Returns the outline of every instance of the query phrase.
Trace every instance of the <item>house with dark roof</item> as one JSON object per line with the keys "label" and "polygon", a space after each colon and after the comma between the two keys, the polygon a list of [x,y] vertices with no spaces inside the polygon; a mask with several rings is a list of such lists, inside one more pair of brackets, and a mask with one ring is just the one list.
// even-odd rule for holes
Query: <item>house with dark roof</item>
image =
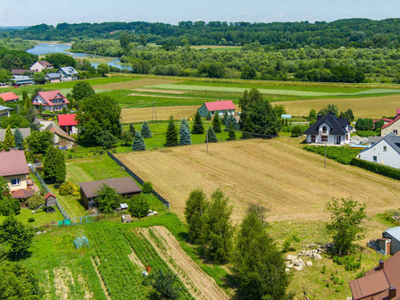
{"label": "house with dark roof", "polygon": [[26,177],[29,173],[29,169],[27,163],[24,152],[23,150],[15,150],[5,151],[3,150],[0,154],[0,177],[4,178],[9,186],[11,192],[23,189],[27,189],[27,177]]}
{"label": "house with dark roof", "polygon": [[70,81],[77,80],[78,78],[78,73],[74,68],[69,66],[70,67],[61,67],[57,72],[61,77],[61,81]]}
{"label": "house with dark roof", "polygon": [[353,300],[400,300],[400,293],[397,292],[397,289],[400,285],[400,273],[399,269],[400,263],[400,251],[385,261],[381,259],[377,267],[365,273],[365,276],[349,282]]}
{"label": "house with dark roof", "polygon": [[367,161],[384,165],[395,168],[400,169],[400,136],[397,136],[393,133],[389,133],[389,134],[380,139],[369,147],[363,150],[359,153],[358,158]]}
{"label": "house with dark roof", "polygon": [[307,143],[316,144],[341,145],[348,144],[350,141],[350,133],[353,128],[349,124],[349,119],[340,118],[336,117],[333,113],[329,113],[322,117],[319,115],[316,122],[311,126],[303,133],[307,135],[306,141]]}
{"label": "house with dark roof", "polygon": [[230,115],[234,115],[235,113],[235,107],[232,101],[230,100],[228,101],[221,101],[207,102],[202,105],[198,110],[201,117],[207,117],[208,113],[210,113],[213,117],[216,112],[218,112],[221,117],[227,112],[229,116]]}
{"label": "house with dark roof", "polygon": [[37,72],[41,72],[43,70],[53,69],[53,65],[50,63],[46,61],[42,60],[43,61],[38,61],[33,64],[30,68],[30,70]]}
{"label": "house with dark roof", "polygon": [[57,116],[60,128],[64,131],[69,134],[77,134],[78,132],[77,124],[78,126],[78,124],[76,120],[75,121],[76,115],[77,114],[61,114]]}
{"label": "house with dark roof", "polygon": [[98,196],[98,192],[104,184],[109,186],[115,189],[117,193],[125,197],[131,197],[137,194],[140,194],[142,190],[138,185],[133,179],[132,177],[123,177],[121,178],[117,178],[87,182],[79,183],[80,189],[81,199],[84,204],[86,209],[88,209],[96,206],[95,200]]}
{"label": "house with dark roof", "polygon": [[61,82],[61,75],[58,73],[47,73],[46,75],[45,73],[46,79],[49,83],[56,83]]}
{"label": "house with dark roof", "polygon": [[13,75],[24,75],[26,76],[31,75],[35,72],[33,70],[21,69],[11,69],[12,76]]}
{"label": "house with dark roof", "polygon": [[58,111],[63,109],[65,107],[66,109],[69,102],[65,96],[60,92],[61,91],[56,90],[54,91],[46,91],[38,92],[35,96],[32,101],[32,104],[37,108],[41,107],[40,106],[41,104],[43,111]]}
{"label": "house with dark roof", "polygon": [[15,94],[12,92],[7,92],[5,93],[0,93],[0,98],[5,102],[14,102],[19,100],[19,97]]}

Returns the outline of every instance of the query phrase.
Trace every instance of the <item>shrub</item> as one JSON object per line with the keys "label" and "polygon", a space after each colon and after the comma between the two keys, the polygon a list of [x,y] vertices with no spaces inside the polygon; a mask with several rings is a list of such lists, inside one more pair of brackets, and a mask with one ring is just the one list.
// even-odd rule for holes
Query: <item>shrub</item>
{"label": "shrub", "polygon": [[[330,146],[332,147],[327,147],[327,157],[345,165],[351,164],[353,159],[359,154],[360,150],[348,148],[349,147],[336,147]],[[324,156],[325,154],[325,146],[305,146],[302,148],[308,151],[316,153]]]}
{"label": "shrub", "polygon": [[60,195],[68,195],[79,196],[79,188],[72,183],[70,182],[65,182],[59,187],[59,191]]}
{"label": "shrub", "polygon": [[152,193],[153,189],[152,183],[150,182],[144,182],[142,188],[142,192],[146,194],[151,193]]}
{"label": "shrub", "polygon": [[371,171],[375,173],[395,179],[400,180],[400,170],[394,168],[379,164],[370,162],[355,158],[351,159],[351,164],[358,167]]}
{"label": "shrub", "polygon": [[28,217],[28,222],[34,222],[35,220],[35,218],[31,217],[29,219]]}
{"label": "shrub", "polygon": [[356,256],[346,256],[342,257],[338,256],[334,256],[333,259],[334,262],[339,265],[344,265],[347,272],[348,271],[353,271],[361,268],[361,254],[357,260],[355,257]]}
{"label": "shrub", "polygon": [[149,209],[149,204],[146,198],[140,195],[139,195],[132,197],[128,209],[132,216],[136,217],[137,218],[141,218],[147,216]]}
{"label": "shrub", "polygon": [[36,209],[45,202],[43,197],[40,195],[37,194],[31,197],[27,200],[27,204],[29,208],[30,209],[34,210]]}
{"label": "shrub", "polygon": [[291,128],[291,136],[296,137],[298,137],[302,135],[303,133],[303,127],[299,125],[295,125],[295,126]]}
{"label": "shrub", "polygon": [[374,131],[357,131],[356,134],[361,137],[379,136],[380,134],[380,132]]}

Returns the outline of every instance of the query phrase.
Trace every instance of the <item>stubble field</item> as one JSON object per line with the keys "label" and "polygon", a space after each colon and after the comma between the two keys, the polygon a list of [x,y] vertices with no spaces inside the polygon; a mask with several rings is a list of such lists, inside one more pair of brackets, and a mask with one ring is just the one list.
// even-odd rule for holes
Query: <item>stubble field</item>
{"label": "stubble field", "polygon": [[[198,106],[171,106],[169,107],[156,107],[156,112],[157,120],[168,120],[171,115],[176,119],[187,118],[192,115],[198,110]],[[152,112],[153,108],[149,107],[143,108],[136,108],[124,109],[121,111],[122,123],[126,124],[131,123],[147,121],[152,120]]]}
{"label": "stubble field", "polygon": [[367,212],[371,215],[396,207],[400,193],[400,182],[351,166],[345,166],[329,160],[325,170],[323,157],[303,150],[298,146],[298,141],[290,138],[279,138],[272,140],[256,140],[229,142],[210,144],[208,155],[206,151],[206,145],[195,145],[147,152],[118,154],[118,158],[146,181],[151,181],[158,192],[170,201],[172,210],[182,217],[186,199],[191,191],[196,188],[202,188],[209,196],[215,189],[220,188],[225,191],[234,207],[233,220],[238,223],[244,215],[249,203],[258,203],[271,209],[270,221],[298,219],[311,220],[327,219],[327,215],[324,211],[326,202],[333,197],[350,197],[367,204]]}

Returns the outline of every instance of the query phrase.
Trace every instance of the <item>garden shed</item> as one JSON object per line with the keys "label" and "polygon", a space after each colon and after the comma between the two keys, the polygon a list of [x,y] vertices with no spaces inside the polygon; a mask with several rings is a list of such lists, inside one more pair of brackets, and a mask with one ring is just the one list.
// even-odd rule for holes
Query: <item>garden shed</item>
{"label": "garden shed", "polygon": [[55,211],[54,207],[56,206],[56,196],[49,192],[44,196],[46,208],[46,211],[49,212],[49,207],[51,208],[51,212],[53,212]]}

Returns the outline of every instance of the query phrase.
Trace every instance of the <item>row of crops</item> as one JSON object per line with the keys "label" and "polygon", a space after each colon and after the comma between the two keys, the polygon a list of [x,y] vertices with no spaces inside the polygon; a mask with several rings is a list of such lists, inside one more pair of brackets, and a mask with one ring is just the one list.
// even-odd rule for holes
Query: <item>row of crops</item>
{"label": "row of crops", "polygon": [[[100,223],[93,224],[90,236],[90,240],[93,247],[99,260],[95,260],[98,269],[111,299],[148,299],[152,288],[148,283],[148,279],[142,273],[143,270],[136,265],[132,263],[128,256],[133,250],[144,265],[152,267],[152,271],[161,270],[165,272],[172,272],[145,237],[137,235],[129,229],[122,228],[116,224],[108,224],[105,226]],[[180,281],[179,284],[182,288],[181,292],[180,299],[194,299]]]}

